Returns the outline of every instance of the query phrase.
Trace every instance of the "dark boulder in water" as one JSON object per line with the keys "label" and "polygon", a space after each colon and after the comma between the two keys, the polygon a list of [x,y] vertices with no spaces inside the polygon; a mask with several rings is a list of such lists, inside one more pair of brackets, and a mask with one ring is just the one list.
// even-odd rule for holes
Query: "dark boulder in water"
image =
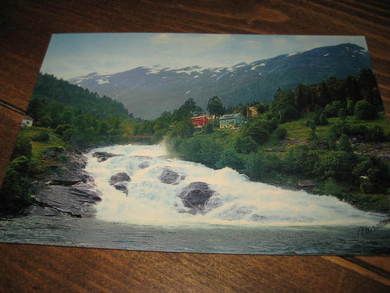
{"label": "dark boulder in water", "polygon": [[119,190],[120,191],[121,191],[127,195],[128,194],[127,183],[125,182],[120,182],[118,183],[117,183],[113,185],[115,189]]}
{"label": "dark boulder in water", "polygon": [[178,196],[182,199],[183,205],[191,210],[189,212],[194,214],[199,213],[204,213],[207,203],[216,191],[211,190],[207,183],[201,182],[192,182],[182,190],[182,192]]}
{"label": "dark boulder in water", "polygon": [[147,161],[141,163],[137,166],[141,169],[144,169],[150,166],[149,162],[145,162]]}
{"label": "dark boulder in water", "polygon": [[114,154],[106,152],[94,152],[92,155],[92,156],[97,158],[98,162],[102,162],[105,161],[110,158],[115,156],[119,156],[116,154]]}
{"label": "dark boulder in water", "polygon": [[159,178],[162,183],[169,184],[174,184],[174,185],[179,183],[179,181],[185,178],[185,176],[181,176],[176,172],[170,169],[167,168],[163,170],[163,171],[159,177]]}
{"label": "dark boulder in water", "polygon": [[111,184],[114,188],[123,192],[127,195],[128,194],[127,183],[127,182],[131,181],[131,180],[130,176],[126,173],[124,172],[120,172],[111,176],[110,181],[110,186]]}
{"label": "dark boulder in water", "polygon": [[131,180],[128,174],[124,172],[120,172],[111,176],[110,181],[110,185],[115,185],[116,183],[123,182],[129,182]]}

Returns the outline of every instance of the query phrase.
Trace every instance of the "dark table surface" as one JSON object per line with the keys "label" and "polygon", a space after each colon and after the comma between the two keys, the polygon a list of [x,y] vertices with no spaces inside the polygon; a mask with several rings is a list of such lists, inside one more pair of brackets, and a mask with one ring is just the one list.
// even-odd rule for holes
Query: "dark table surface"
{"label": "dark table surface", "polygon": [[[0,105],[0,180],[10,156],[23,113],[27,106],[51,33],[66,32],[190,32],[280,34],[326,34],[365,35],[387,113],[390,111],[390,1],[326,1],[220,1],[191,0],[185,1],[81,1],[44,1],[2,0],[0,6],[0,99],[8,103]],[[317,256],[258,256],[146,252],[74,248],[32,245],[0,244],[0,292],[43,291],[187,291],[195,292],[212,291],[274,291],[365,292],[386,291],[390,283],[390,258],[385,256],[357,257]]]}

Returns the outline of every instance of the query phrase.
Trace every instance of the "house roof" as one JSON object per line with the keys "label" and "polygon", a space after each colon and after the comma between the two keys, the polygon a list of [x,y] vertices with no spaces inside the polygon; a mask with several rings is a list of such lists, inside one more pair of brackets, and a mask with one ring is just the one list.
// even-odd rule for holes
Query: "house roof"
{"label": "house roof", "polygon": [[243,117],[241,113],[233,113],[231,114],[226,114],[220,117],[220,119],[224,120],[227,119],[225,120],[230,119],[241,118]]}

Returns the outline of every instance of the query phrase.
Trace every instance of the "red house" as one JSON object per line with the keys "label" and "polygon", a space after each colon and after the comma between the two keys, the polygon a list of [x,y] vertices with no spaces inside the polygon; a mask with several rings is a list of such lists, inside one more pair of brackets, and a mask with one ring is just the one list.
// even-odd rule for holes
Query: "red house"
{"label": "red house", "polygon": [[193,124],[195,128],[201,128],[205,126],[209,121],[210,120],[208,116],[206,115],[198,115],[200,116],[195,116],[191,118],[192,124]]}

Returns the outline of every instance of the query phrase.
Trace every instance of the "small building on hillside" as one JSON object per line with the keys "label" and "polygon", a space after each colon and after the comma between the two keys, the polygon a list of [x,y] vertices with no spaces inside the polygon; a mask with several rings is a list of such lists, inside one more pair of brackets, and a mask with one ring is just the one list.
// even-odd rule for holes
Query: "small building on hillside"
{"label": "small building on hillside", "polygon": [[232,114],[226,114],[220,117],[219,120],[219,124],[220,128],[238,128],[242,126],[245,121],[245,117],[240,113],[234,113]]}
{"label": "small building on hillside", "polygon": [[203,114],[201,115],[193,116],[191,119],[191,121],[194,127],[197,128],[201,128],[207,125],[212,119],[213,118],[205,114]]}
{"label": "small building on hillside", "polygon": [[249,106],[251,107],[247,107],[247,117],[249,118],[253,118],[259,116],[260,113],[259,112],[257,107],[255,106]]}
{"label": "small building on hillside", "polygon": [[32,127],[33,123],[33,118],[29,116],[25,116],[22,121],[21,123],[21,127],[25,128],[30,127]]}

